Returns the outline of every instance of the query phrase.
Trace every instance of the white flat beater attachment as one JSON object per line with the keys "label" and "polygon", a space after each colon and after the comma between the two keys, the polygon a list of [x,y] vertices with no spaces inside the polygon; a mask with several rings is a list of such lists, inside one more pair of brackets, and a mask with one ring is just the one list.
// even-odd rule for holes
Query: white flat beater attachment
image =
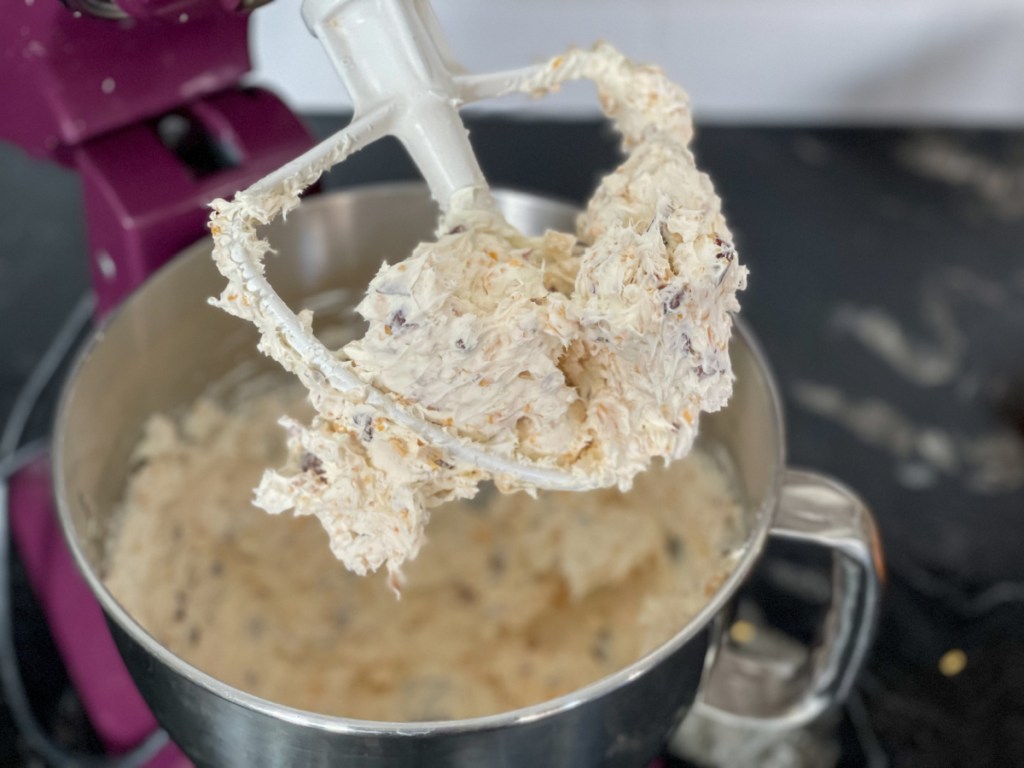
{"label": "white flat beater attachment", "polygon": [[[323,45],[346,84],[354,104],[354,118],[346,128],[242,192],[216,213],[212,227],[215,240],[224,243],[231,262],[221,268],[237,272],[246,289],[257,297],[263,311],[251,317],[263,334],[279,335],[290,349],[281,363],[302,379],[322,377],[337,391],[364,390],[367,402],[392,420],[417,432],[428,442],[485,471],[536,487],[558,490],[585,490],[596,485],[583,474],[521,463],[495,454],[413,414],[385,393],[370,387],[354,373],[349,363],[338,359],[277,295],[263,274],[262,261],[270,246],[255,236],[255,229],[297,206],[301,193],[324,172],[368,144],[388,134],[399,138],[414,159],[442,210],[448,210],[456,194],[461,208],[497,211],[457,110],[466,103],[516,92],[545,92],[537,83],[546,67],[539,66],[485,75],[453,74],[459,69],[443,39],[437,21],[427,0],[305,0],[301,9],[306,24]],[[582,76],[567,70],[565,79]]]}

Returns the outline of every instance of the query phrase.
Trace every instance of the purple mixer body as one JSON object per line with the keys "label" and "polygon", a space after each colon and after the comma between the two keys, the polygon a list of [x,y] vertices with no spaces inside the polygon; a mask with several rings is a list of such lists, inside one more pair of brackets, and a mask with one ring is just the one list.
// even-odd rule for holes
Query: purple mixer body
{"label": "purple mixer body", "polygon": [[[58,0],[26,0],[8,4],[0,31],[0,98],[5,106],[0,116],[0,140],[16,143],[31,154],[70,166],[81,175],[88,230],[89,255],[99,315],[104,315],[167,260],[204,234],[209,201],[244,187],[310,147],[310,136],[284,103],[268,92],[238,85],[250,66],[247,43],[248,16],[237,11],[243,0],[118,0],[92,0],[93,7],[109,7],[125,18],[112,20],[69,9]],[[11,524],[15,542],[69,672],[98,735],[111,752],[122,752],[143,738],[157,725],[133,684],[110,637],[101,610],[75,568],[55,517],[48,462],[33,464],[11,480]],[[175,768],[188,763],[172,745],[153,761],[154,768]]]}
{"label": "purple mixer body", "polygon": [[235,86],[250,67],[247,44],[247,16],[224,12],[208,3],[162,3],[176,8],[171,17],[111,20],[71,11],[58,0],[37,0],[8,4],[0,31],[0,59],[4,72],[0,92],[7,109],[0,124],[0,139],[16,143],[33,154],[69,161],[69,150],[108,132],[166,112],[192,100]]}

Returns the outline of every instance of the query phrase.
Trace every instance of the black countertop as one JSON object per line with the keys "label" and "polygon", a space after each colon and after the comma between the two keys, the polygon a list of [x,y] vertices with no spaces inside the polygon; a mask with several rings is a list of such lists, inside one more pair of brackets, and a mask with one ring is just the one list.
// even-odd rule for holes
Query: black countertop
{"label": "black countertop", "polygon": [[[751,277],[742,312],[770,355],[786,403],[790,463],[830,473],[858,491],[876,512],[890,568],[882,624],[871,662],[856,691],[853,713],[842,725],[843,765],[882,764],[897,766],[1024,766],[1024,191],[1024,132],[702,127],[695,144],[698,161],[714,180]],[[74,176],[0,146],[0,415],[6,414],[21,383],[70,307],[87,286],[80,193]],[[469,123],[482,165],[491,183],[581,201],[617,156],[615,136],[597,123],[542,123],[479,117]],[[41,710],[74,722],[73,697],[59,695],[62,677],[22,581],[18,584],[18,629]],[[415,176],[414,169],[395,144],[384,142],[361,152],[329,177],[327,188]],[[968,662],[959,674],[943,676],[938,662],[951,649],[962,649]],[[0,763],[17,764],[9,724],[0,721]],[[335,118],[310,121],[320,135],[341,125]]]}

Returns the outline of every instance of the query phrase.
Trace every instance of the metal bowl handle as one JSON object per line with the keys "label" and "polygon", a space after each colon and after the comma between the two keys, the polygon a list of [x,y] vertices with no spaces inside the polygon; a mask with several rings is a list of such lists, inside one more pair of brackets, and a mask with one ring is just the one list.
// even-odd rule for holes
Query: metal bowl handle
{"label": "metal bowl handle", "polygon": [[770,536],[817,545],[833,551],[832,593],[821,640],[795,671],[792,664],[748,652],[725,641],[725,632],[710,651],[708,667],[694,710],[713,720],[769,730],[787,730],[805,725],[845,699],[866,657],[876,625],[884,566],[880,544],[872,514],[853,492],[830,478],[812,472],[787,470],[776,518]]}

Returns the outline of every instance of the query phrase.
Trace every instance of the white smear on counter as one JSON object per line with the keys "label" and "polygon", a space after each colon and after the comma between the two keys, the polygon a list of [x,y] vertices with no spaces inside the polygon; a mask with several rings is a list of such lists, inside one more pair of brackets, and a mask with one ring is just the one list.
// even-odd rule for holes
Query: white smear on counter
{"label": "white smear on counter", "polygon": [[[978,274],[964,267],[956,266],[942,269],[926,280],[922,286],[917,310],[925,335],[915,335],[908,332],[892,314],[881,308],[842,304],[832,314],[831,323],[837,330],[850,336],[908,381],[922,387],[946,386],[965,374],[969,379],[972,373],[964,371],[964,362],[970,341],[958,320],[957,307],[964,304],[981,307],[995,313],[1005,313],[1019,304],[1004,284]],[[1016,289],[1024,291],[1024,273],[1020,273],[1010,283],[1017,282]]]}
{"label": "white smear on counter", "polygon": [[877,398],[855,399],[833,386],[807,381],[798,381],[792,389],[793,398],[801,408],[843,427],[864,444],[883,451],[896,460],[895,477],[903,486],[915,490],[925,490],[933,487],[944,477],[957,479],[970,491],[986,495],[1012,492],[1024,487],[1024,441],[1010,429],[997,429],[973,435],[956,433],[934,426],[917,424],[890,403]]}
{"label": "white smear on counter", "polygon": [[920,386],[933,387],[949,383],[959,371],[964,345],[962,336],[955,328],[946,323],[944,317],[938,322],[933,323],[934,337],[931,341],[910,337],[897,320],[884,310],[874,307],[860,307],[853,305],[842,305],[835,310],[832,319],[833,325],[854,338],[863,346],[887,363],[896,373]]}
{"label": "white smear on counter", "polygon": [[922,176],[956,186],[963,187],[972,192],[985,204],[986,208],[1002,219],[1017,219],[1024,215],[1024,165],[997,162],[988,157],[973,153],[954,142],[938,136],[932,136],[907,142],[898,152],[898,158],[909,168]]}

